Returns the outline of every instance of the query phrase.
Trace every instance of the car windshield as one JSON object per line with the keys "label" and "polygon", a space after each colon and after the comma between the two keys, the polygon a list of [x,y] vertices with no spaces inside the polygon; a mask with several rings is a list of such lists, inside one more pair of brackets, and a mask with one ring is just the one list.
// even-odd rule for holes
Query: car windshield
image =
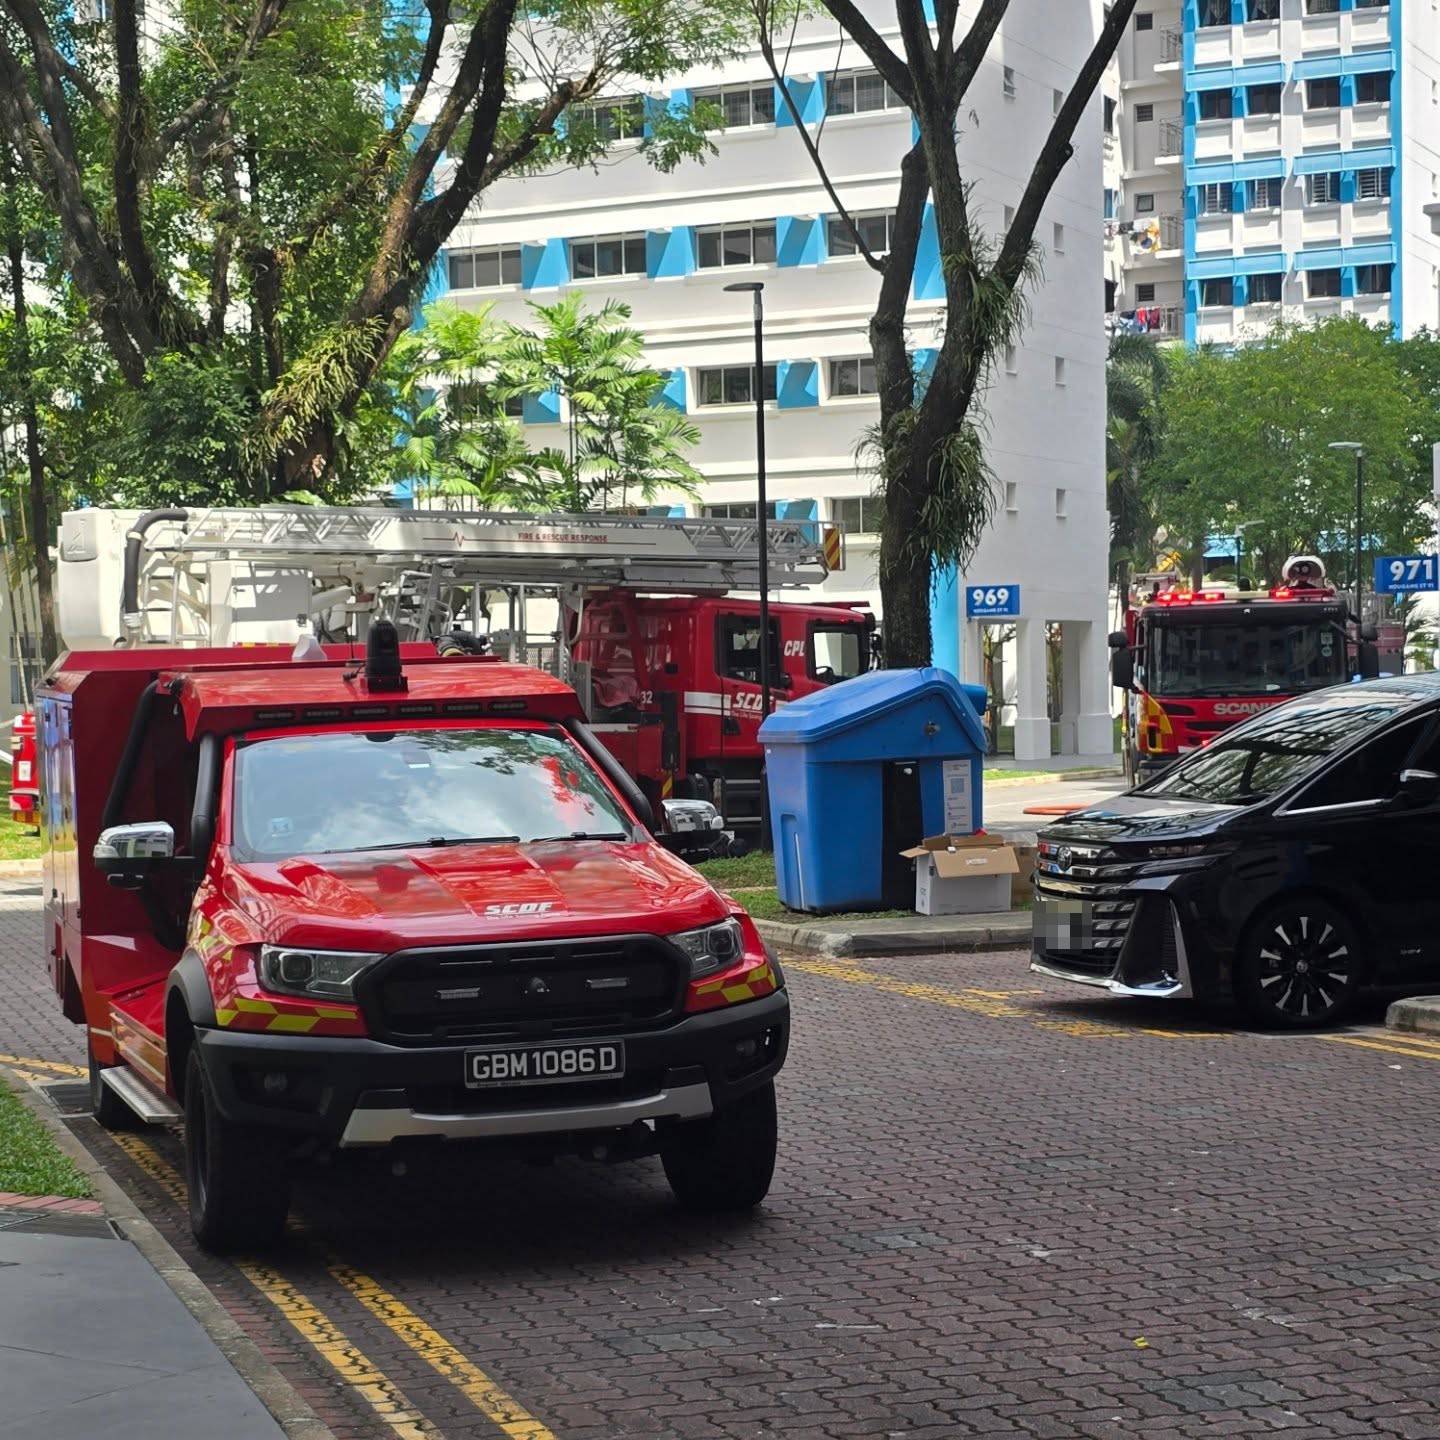
{"label": "car windshield", "polygon": [[1152,625],[1147,687],[1153,694],[1167,696],[1296,694],[1331,685],[1345,679],[1345,648],[1342,636],[1331,622],[1317,620],[1310,623],[1162,623]]}
{"label": "car windshield", "polygon": [[1203,749],[1194,752],[1149,783],[1137,788],[1139,793],[1218,804],[1244,806],[1262,801],[1319,767],[1326,757],[1372,731],[1406,708],[1406,701],[1396,697],[1367,697],[1359,689],[1323,700],[1300,700],[1275,707],[1235,728]]}
{"label": "car windshield", "polygon": [[234,845],[243,858],[276,859],[299,855],[479,842],[530,842],[544,839],[629,838],[633,827],[583,756],[567,739],[537,730],[480,728],[392,730],[286,736],[246,744],[237,752],[234,787]]}

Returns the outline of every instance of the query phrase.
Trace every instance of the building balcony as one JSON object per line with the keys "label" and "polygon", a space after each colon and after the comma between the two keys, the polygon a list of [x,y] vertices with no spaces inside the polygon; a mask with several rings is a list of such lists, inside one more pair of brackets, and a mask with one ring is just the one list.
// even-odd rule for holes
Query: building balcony
{"label": "building balcony", "polygon": [[1158,73],[1166,73],[1179,70],[1183,60],[1184,47],[1183,42],[1183,31],[1179,28],[1172,28],[1161,31],[1159,37],[1159,56],[1153,69]]}
{"label": "building balcony", "polygon": [[1157,140],[1156,161],[1160,164],[1178,164],[1183,160],[1184,150],[1184,123],[1178,120],[1165,120],[1159,123]]}
{"label": "building balcony", "polygon": [[1184,310],[1178,305],[1139,305],[1129,319],[1118,313],[1105,316],[1106,334],[1111,335],[1135,335],[1161,342],[1178,340],[1184,336]]}

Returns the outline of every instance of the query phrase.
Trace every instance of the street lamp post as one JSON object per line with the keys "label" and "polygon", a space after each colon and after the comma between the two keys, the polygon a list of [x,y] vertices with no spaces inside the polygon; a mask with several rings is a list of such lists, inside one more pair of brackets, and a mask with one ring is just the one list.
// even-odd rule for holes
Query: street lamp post
{"label": "street lamp post", "polygon": [[1234,538],[1236,546],[1236,564],[1235,575],[1237,590],[1243,577],[1242,563],[1243,541],[1244,531],[1260,523],[1254,520],[1237,524],[1234,531]]}
{"label": "street lamp post", "polygon": [[1355,574],[1355,619],[1358,626],[1362,621],[1363,565],[1363,520],[1364,446],[1358,442],[1339,441],[1328,444],[1332,451],[1353,453],[1355,458],[1355,525],[1354,548]]}

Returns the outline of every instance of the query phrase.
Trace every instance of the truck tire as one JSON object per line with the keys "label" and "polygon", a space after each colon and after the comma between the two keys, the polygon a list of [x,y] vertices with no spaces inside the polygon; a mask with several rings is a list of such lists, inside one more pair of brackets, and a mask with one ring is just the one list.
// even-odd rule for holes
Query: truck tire
{"label": "truck tire", "polygon": [[705,1120],[683,1123],[665,1132],[659,1144],[665,1174],[677,1200],[686,1209],[698,1211],[739,1211],[752,1208],[766,1198],[773,1176],[777,1142],[777,1113],[774,1086],[771,1080]]}
{"label": "truck tire", "polygon": [[137,1128],[138,1119],[125,1102],[101,1080],[101,1071],[106,1068],[97,1061],[92,1044],[87,1044],[90,1109],[93,1117],[99,1125],[108,1130],[127,1130]]}
{"label": "truck tire", "polygon": [[281,1236],[289,1208],[290,1181],[284,1148],[275,1136],[263,1130],[235,1125],[219,1114],[197,1047],[191,1049],[186,1065],[184,1142],[190,1221],[193,1234],[202,1247],[216,1253],[271,1244]]}

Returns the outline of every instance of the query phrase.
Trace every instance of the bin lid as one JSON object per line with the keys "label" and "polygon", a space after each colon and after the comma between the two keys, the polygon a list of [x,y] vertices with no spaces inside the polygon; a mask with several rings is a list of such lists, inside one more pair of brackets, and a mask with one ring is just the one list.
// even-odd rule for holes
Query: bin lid
{"label": "bin lid", "polygon": [[977,754],[986,752],[986,738],[980,716],[988,701],[984,687],[961,684],[951,672],[934,666],[909,669],[871,671],[785,704],[764,720],[758,735],[763,745],[811,744],[833,738],[887,714],[929,699],[937,699],[951,713],[957,726]]}

